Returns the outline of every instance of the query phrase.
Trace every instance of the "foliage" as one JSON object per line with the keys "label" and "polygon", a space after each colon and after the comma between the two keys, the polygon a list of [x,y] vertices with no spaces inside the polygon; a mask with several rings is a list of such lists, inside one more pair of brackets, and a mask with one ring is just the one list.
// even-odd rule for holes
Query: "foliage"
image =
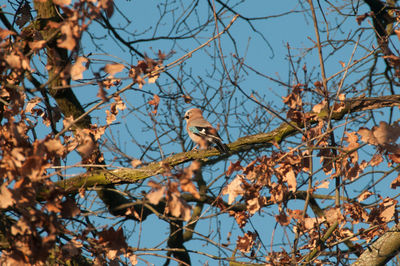
{"label": "foliage", "polygon": [[[131,1],[118,3],[111,0],[36,0],[32,2],[21,0],[9,3],[0,10],[0,80],[1,84],[0,97],[0,211],[1,262],[8,265],[33,264],[89,265],[155,263],[159,262],[189,265],[199,261],[234,265],[329,264],[381,264],[393,260],[400,247],[397,205],[398,201],[400,151],[399,96],[400,57],[397,47],[400,37],[396,1],[299,1],[292,10],[287,5],[281,13],[272,8],[267,15],[257,16],[257,6],[247,1],[168,1],[139,11],[154,22],[151,27],[128,12],[142,4]],[[216,149],[194,150],[185,130],[183,115],[191,107],[200,108],[228,143],[231,152],[221,155]],[[303,48],[274,46],[276,36],[268,36],[265,26],[273,20],[280,21],[283,33],[285,20],[292,16],[311,32],[304,31],[302,38],[309,43]],[[275,50],[286,51],[287,70],[271,75],[261,58]],[[245,33],[263,43],[254,52],[246,49]]]}

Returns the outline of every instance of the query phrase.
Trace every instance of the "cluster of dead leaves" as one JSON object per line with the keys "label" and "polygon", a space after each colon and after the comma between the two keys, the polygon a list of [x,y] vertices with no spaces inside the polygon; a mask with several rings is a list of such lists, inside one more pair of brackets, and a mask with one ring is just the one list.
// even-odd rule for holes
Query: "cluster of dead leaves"
{"label": "cluster of dead leaves", "polygon": [[357,202],[351,203],[344,203],[343,207],[344,211],[344,215],[351,217],[351,219],[347,219],[353,224],[364,223],[370,224],[370,228],[367,230],[363,228],[360,228],[357,233],[361,239],[363,239],[368,242],[372,241],[374,237],[379,236],[383,233],[388,230],[388,224],[393,218],[397,216],[396,210],[396,206],[399,201],[389,198],[380,198],[380,202],[371,206],[367,205],[363,205]]}
{"label": "cluster of dead leaves", "polygon": [[240,211],[238,212],[230,211],[230,215],[235,217],[238,224],[241,228],[245,225],[248,219],[263,207],[269,204],[278,204],[280,207],[290,193],[294,193],[297,189],[297,177],[300,172],[308,170],[308,161],[303,159],[302,155],[293,152],[285,154],[281,152],[272,152],[271,156],[266,156],[260,157],[244,167],[240,166],[240,162],[233,163],[232,162],[226,174],[231,174],[235,171],[240,171],[243,173],[237,175],[222,191],[222,195],[228,195],[228,204],[233,204],[237,197],[241,196],[246,205],[246,212]]}
{"label": "cluster of dead leaves", "polygon": [[[2,221],[7,221],[8,225],[2,227],[3,239],[7,240],[9,247],[2,251],[1,261],[11,261],[17,264],[23,263],[34,264],[45,261],[56,244],[58,235],[63,234],[68,235],[69,233],[62,224],[62,219],[73,217],[81,213],[74,200],[64,196],[63,190],[55,186],[53,182],[49,180],[50,175],[49,168],[56,161],[67,156],[68,150],[61,141],[50,136],[32,141],[28,136],[31,128],[27,115],[34,113],[40,113],[36,104],[40,101],[34,100],[26,104],[26,95],[21,91],[1,87],[1,93],[11,104],[1,106],[2,117],[0,131],[0,158],[0,173],[3,177],[0,183],[0,207],[2,211]],[[64,255],[61,253],[53,254],[56,258]]]}
{"label": "cluster of dead leaves", "polygon": [[[390,125],[383,121],[381,121],[379,125],[374,127],[370,129],[366,128],[360,128],[357,133],[361,136],[361,140],[364,142],[377,147],[377,152],[371,159],[369,163],[372,166],[376,166],[380,164],[383,160],[382,156],[386,155],[389,160],[389,166],[400,163],[400,145],[396,143],[396,142],[400,135],[400,127],[397,121],[394,124]],[[400,186],[400,175],[395,179],[391,182],[391,188],[395,189],[396,187]]]}
{"label": "cluster of dead leaves", "polygon": [[[136,265],[138,263],[136,255],[129,251],[125,236],[122,228],[120,226],[116,231],[112,226],[111,228],[105,229],[97,233],[99,239],[91,239],[91,242],[95,244],[92,245],[90,250],[95,258],[93,262],[97,265],[103,265],[107,264],[114,265],[118,265],[119,263],[118,257],[122,255],[128,259],[132,265]],[[107,262],[106,257],[108,260]]]}
{"label": "cluster of dead leaves", "polygon": [[[18,84],[24,77],[23,75],[25,71],[32,71],[30,65],[29,58],[25,56],[24,50],[27,43],[19,36],[15,32],[5,29],[0,28],[0,81],[4,84]],[[12,40],[14,37],[15,41]]]}
{"label": "cluster of dead leaves", "polygon": [[[165,185],[160,184],[153,181],[149,181],[149,185],[152,189],[146,196],[150,203],[156,205],[162,200],[165,199],[166,205],[165,209],[165,213],[182,219],[185,221],[189,220],[191,216],[191,207],[182,197],[180,190],[184,192],[188,192],[196,199],[200,199],[200,195],[195,185],[192,180],[198,170],[200,169],[201,165],[199,161],[193,161],[191,165],[174,175],[178,182],[172,180],[168,180],[167,184]],[[172,176],[172,174],[167,171],[167,175]]]}
{"label": "cluster of dead leaves", "polygon": [[158,55],[158,59],[157,61],[153,59],[146,56],[145,56],[144,60],[140,60],[136,66],[132,66],[129,71],[129,77],[131,77],[135,83],[139,84],[139,88],[142,88],[145,83],[145,78],[149,79],[148,80],[148,83],[156,83],[154,82],[158,79],[160,72],[160,71],[163,67],[163,62],[166,57],[167,56],[160,51],[159,51]]}

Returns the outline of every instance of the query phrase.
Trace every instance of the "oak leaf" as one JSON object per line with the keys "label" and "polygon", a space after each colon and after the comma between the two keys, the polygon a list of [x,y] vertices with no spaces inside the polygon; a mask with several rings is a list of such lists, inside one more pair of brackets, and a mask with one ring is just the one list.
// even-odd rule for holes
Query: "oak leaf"
{"label": "oak leaf", "polygon": [[229,194],[228,199],[228,204],[232,204],[237,196],[242,195],[244,194],[244,190],[241,185],[242,185],[243,176],[237,175],[232,181],[232,182],[225,187],[224,188],[222,191],[222,194],[225,195]]}
{"label": "oak leaf", "polygon": [[[84,57],[79,57],[75,60],[77,61],[72,65],[70,72],[70,73],[72,80],[76,80],[83,79],[83,72],[87,69],[87,65],[85,63],[89,62],[88,61],[88,59]],[[84,64],[86,65],[83,65]]]}

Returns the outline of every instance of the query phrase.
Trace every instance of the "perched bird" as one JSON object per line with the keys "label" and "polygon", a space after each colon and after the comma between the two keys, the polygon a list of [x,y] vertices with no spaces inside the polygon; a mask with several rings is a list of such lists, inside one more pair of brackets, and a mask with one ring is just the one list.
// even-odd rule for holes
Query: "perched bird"
{"label": "perched bird", "polygon": [[211,143],[215,143],[217,150],[221,153],[227,153],[229,150],[228,146],[222,142],[222,140],[217,131],[207,120],[205,120],[200,109],[196,108],[192,108],[186,112],[184,117],[187,123],[186,128],[190,138],[197,144],[195,148],[199,145],[201,149],[208,149]]}

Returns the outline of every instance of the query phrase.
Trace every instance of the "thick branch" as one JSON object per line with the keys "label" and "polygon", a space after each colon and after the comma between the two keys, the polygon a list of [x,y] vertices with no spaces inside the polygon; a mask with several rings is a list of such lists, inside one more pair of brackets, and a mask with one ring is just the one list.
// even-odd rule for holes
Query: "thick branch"
{"label": "thick branch", "polygon": [[353,265],[384,265],[398,253],[400,249],[400,224],[397,224],[390,229],[365,250]]}
{"label": "thick branch", "polygon": [[[174,166],[197,159],[205,161],[210,157],[220,155],[222,159],[233,154],[263,146],[269,146],[274,142],[282,142],[286,137],[298,132],[294,127],[283,122],[279,127],[267,133],[262,133],[254,135],[243,137],[232,143],[228,144],[231,153],[227,155],[221,155],[216,149],[208,150],[198,150],[176,154],[169,157],[162,161],[151,163],[139,169],[122,168],[122,169],[94,171],[79,175],[75,177],[56,183],[71,193],[76,193],[80,187],[92,187],[98,185],[118,184],[129,183],[134,183],[139,180],[163,173]],[[332,119],[336,120],[340,120],[347,114],[368,110],[377,109],[387,107],[400,106],[400,95],[391,95],[393,96],[370,97],[366,97],[350,99],[345,101],[345,106],[339,111],[332,112]],[[319,118],[327,117],[330,112],[327,110],[322,110],[318,115]],[[303,125],[292,122],[295,126],[303,127]],[[316,119],[310,123],[317,123]]]}

